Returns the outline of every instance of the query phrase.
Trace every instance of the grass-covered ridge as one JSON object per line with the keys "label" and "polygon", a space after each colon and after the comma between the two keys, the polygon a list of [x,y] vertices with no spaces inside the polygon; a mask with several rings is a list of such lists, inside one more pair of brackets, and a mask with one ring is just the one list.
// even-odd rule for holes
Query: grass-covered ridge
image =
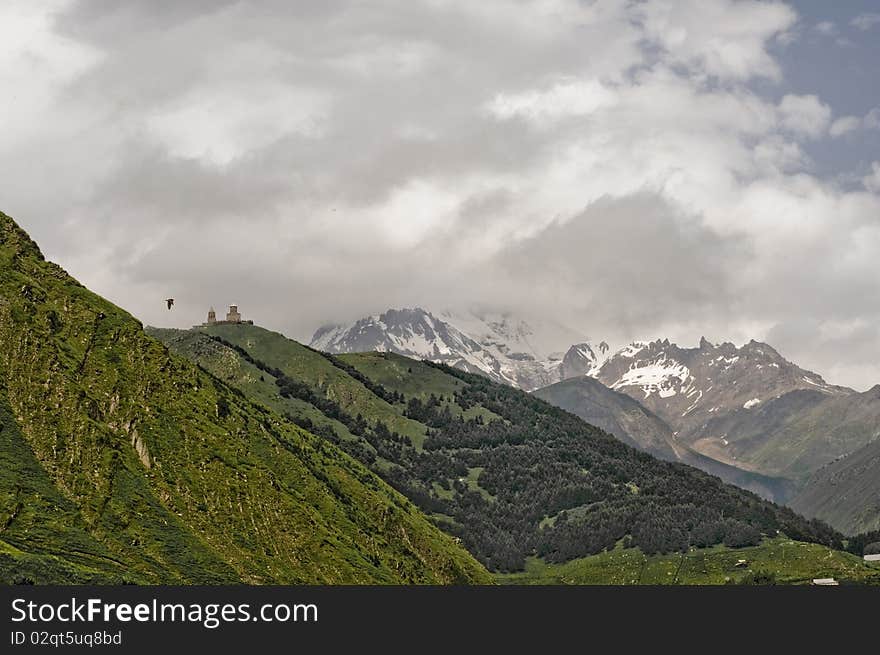
{"label": "grass-covered ridge", "polygon": [[356,461],[325,440],[295,426],[145,334],[138,320],[83,287],[57,266],[44,260],[35,243],[6,215],[0,214],[0,569],[0,582],[278,583],[469,583],[490,581],[483,568],[452,539],[430,524],[417,508]]}
{"label": "grass-covered ridge", "polygon": [[420,444],[424,434],[424,427],[407,418],[387,401],[377,395],[338,366],[334,365],[331,359],[308,347],[291,340],[279,333],[256,327],[252,329],[245,325],[218,325],[201,329],[204,333],[215,336],[244,349],[255,360],[268,363],[290,378],[321,390],[322,394],[346,412],[353,415],[361,414],[368,422],[382,421],[391,430]]}
{"label": "grass-covered ridge", "polygon": [[[172,349],[186,355],[247,395],[261,394],[261,402],[278,407],[295,422],[314,422],[316,431],[360,459],[415,502],[445,530],[453,534],[492,571],[517,571],[533,556],[559,563],[602,552],[624,539],[648,554],[677,552],[719,544],[746,546],[781,533],[795,539],[841,547],[841,536],[823,524],[810,521],[690,467],[657,460],[529,394],[493,383],[484,377],[387,353],[366,353],[330,357],[254,325],[229,325],[186,331],[155,331]],[[400,425],[403,418],[412,429],[405,435],[388,426]],[[333,423],[345,423],[345,433]]]}

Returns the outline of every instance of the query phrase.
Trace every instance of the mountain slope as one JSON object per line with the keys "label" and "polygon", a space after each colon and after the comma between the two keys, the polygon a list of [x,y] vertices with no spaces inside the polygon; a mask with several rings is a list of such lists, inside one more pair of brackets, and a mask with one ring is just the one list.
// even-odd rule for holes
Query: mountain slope
{"label": "mountain slope", "polygon": [[399,433],[419,443],[425,434],[422,425],[404,416],[385,399],[378,396],[359,381],[314,350],[289,339],[278,333],[258,328],[250,329],[246,326],[236,325],[219,325],[201,329],[202,333],[216,337],[245,350],[256,360],[270,362],[284,375],[320,390],[330,400],[337,403],[341,409],[355,416],[359,414],[371,421],[383,421],[389,429]]}
{"label": "mountain slope", "polygon": [[535,396],[578,416],[588,423],[616,436],[623,441],[654,455],[669,460],[681,460],[683,449],[677,446],[671,429],[658,417],[643,407],[631,397],[608,388],[595,379],[585,376],[579,376],[536,390]]}
{"label": "mountain slope", "polygon": [[[246,394],[255,387],[247,381],[248,365],[275,379],[278,396],[302,400],[309,408],[288,407],[291,421],[304,422],[298,411],[317,411],[344,424],[356,441],[321,428],[321,433],[364,461],[464,543],[489,568],[498,571],[521,569],[527,556],[538,555],[550,561],[565,561],[611,548],[623,537],[649,554],[723,542],[739,545],[761,541],[760,535],[781,531],[794,538],[838,544],[839,534],[690,467],[659,461],[533,396],[478,375],[385,352],[335,356],[314,351],[292,341],[284,342],[259,326],[226,326],[222,337],[215,327],[188,331],[156,331],[173,349],[190,357]],[[386,402],[382,407],[423,426],[422,441],[389,429],[390,416],[362,414],[355,399],[365,390]],[[313,372],[328,362],[340,375],[332,386]],[[291,360],[297,360],[303,378],[291,367]],[[222,347],[216,350],[205,347],[209,340]],[[243,362],[239,367],[228,362],[233,356]]]}
{"label": "mountain slope", "polygon": [[851,454],[822,468],[810,479],[805,487],[791,502],[791,506],[808,516],[816,517],[826,521],[845,533],[851,535],[880,530],[880,440],[875,440]]}
{"label": "mountain slope", "polygon": [[432,526],[412,504],[330,443],[290,424],[147,336],[133,317],[83,287],[57,266],[45,261],[33,241],[6,215],[0,214],[0,503],[0,580],[42,582],[247,583],[429,583],[489,581],[483,569],[448,537]]}
{"label": "mountain slope", "polygon": [[842,456],[855,451],[880,437],[880,385],[866,392],[830,395],[814,390],[792,391],[749,410],[741,408],[708,422],[705,433],[722,435],[727,443],[723,455],[768,473],[797,479],[807,477],[826,464]]}
{"label": "mountain slope", "polygon": [[554,405],[572,413],[638,448],[661,458],[688,464],[775,502],[784,503],[794,491],[794,483],[785,479],[744,470],[712,459],[694,451],[687,445],[678,441],[671,428],[662,420],[629,396],[606,387],[595,379],[585,376],[579,376],[535,391],[534,395]]}

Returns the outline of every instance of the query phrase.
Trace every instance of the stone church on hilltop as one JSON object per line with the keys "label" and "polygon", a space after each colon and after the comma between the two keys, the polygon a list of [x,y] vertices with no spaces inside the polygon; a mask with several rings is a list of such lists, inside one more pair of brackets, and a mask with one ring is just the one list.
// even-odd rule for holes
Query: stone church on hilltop
{"label": "stone church on hilltop", "polygon": [[253,325],[253,320],[243,320],[236,304],[231,304],[224,320],[217,320],[215,311],[213,307],[210,308],[207,315],[207,321],[201,327],[206,327],[216,325],[239,324],[244,324]]}

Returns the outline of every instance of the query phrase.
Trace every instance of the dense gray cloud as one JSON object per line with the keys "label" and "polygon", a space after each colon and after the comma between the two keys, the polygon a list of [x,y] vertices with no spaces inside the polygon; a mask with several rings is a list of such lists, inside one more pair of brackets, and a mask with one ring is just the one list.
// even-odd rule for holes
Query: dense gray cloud
{"label": "dense gray cloud", "polygon": [[742,238],[721,238],[713,231],[702,226],[697,218],[684,215],[658,194],[641,193],[618,199],[602,197],[583,212],[561,223],[552,225],[534,237],[521,242],[500,257],[505,275],[517,281],[516,288],[523,290],[526,298],[552,299],[552,303],[580,315],[595,314],[598,307],[604,308],[600,315],[593,317],[592,333],[623,331],[632,339],[642,334],[645,326],[656,325],[658,332],[667,327],[671,319],[701,327],[702,317],[692,315],[694,308],[721,319],[736,307],[740,290],[735,283],[736,272],[751,261],[750,245]]}
{"label": "dense gray cloud", "polygon": [[[856,133],[873,131],[872,107],[836,109],[834,97],[789,87],[779,53],[812,31],[787,3],[740,0],[560,0],[471,2],[464,0],[265,2],[54,1],[46,4],[14,1],[0,9],[0,83],[17,91],[0,110],[0,192],[4,204],[56,260],[90,286],[152,324],[185,326],[202,320],[207,307],[236,301],[249,318],[303,339],[318,325],[402,305],[441,307],[472,304],[551,315],[595,336],[613,341],[660,336],[683,341],[767,338],[787,356],[839,382],[865,388],[880,380],[880,365],[865,355],[880,351],[880,310],[880,191],[873,159],[829,177],[817,174],[816,149],[857,144]],[[855,15],[835,20],[836,35],[857,38]],[[178,299],[172,314],[160,302],[170,294]]]}

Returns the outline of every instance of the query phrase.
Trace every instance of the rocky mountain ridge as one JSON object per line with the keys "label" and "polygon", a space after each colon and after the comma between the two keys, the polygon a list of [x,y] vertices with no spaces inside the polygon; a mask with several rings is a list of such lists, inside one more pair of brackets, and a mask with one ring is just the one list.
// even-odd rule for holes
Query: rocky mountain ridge
{"label": "rocky mountain ridge", "polygon": [[549,321],[525,319],[502,313],[445,311],[437,315],[419,307],[410,309],[390,309],[380,314],[364,317],[349,324],[324,326],[316,331],[310,342],[311,347],[335,354],[376,351],[390,352],[417,359],[426,359],[474,373],[482,373],[494,381],[529,391],[594,370],[611,351],[606,342],[591,343],[575,331]]}

